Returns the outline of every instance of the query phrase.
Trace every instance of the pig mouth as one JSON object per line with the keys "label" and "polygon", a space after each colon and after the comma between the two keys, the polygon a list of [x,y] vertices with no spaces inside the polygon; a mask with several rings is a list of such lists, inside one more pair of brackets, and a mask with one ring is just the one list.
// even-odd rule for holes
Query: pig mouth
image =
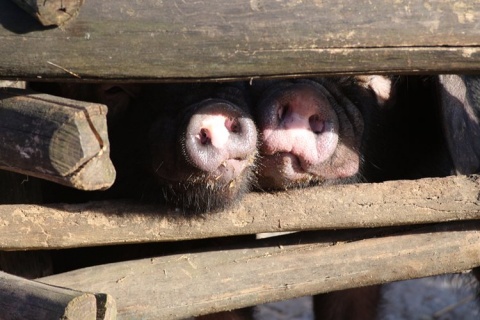
{"label": "pig mouth", "polygon": [[234,180],[238,177],[241,176],[244,171],[250,166],[251,166],[250,162],[246,159],[227,159],[221,163],[219,167],[215,170],[206,174],[208,180],[219,182],[228,183]]}
{"label": "pig mouth", "polygon": [[295,155],[291,153],[287,152],[279,152],[271,155],[266,155],[262,156],[262,172],[264,175],[273,176],[276,174],[280,173],[283,178],[291,181],[304,180],[309,180],[314,179],[315,175],[302,165],[302,161]]}

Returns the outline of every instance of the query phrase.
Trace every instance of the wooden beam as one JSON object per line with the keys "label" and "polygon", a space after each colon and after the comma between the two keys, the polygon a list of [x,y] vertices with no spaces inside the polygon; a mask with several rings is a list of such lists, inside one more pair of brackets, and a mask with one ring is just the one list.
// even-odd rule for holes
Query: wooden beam
{"label": "wooden beam", "polygon": [[452,1],[407,2],[394,0],[370,1],[327,0],[319,1],[249,1],[239,0],[208,2],[193,1],[169,1],[89,0],[83,5],[81,15],[61,29],[45,29],[9,1],[0,2],[0,79],[28,79],[87,80],[162,81],[204,79],[246,79],[264,76],[273,76],[345,73],[429,73],[450,72],[463,73],[480,71],[480,7],[477,3]]}
{"label": "wooden beam", "polygon": [[274,193],[252,193],[232,209],[198,218],[187,218],[177,211],[158,206],[119,201],[94,202],[78,204],[18,205],[0,205],[0,248],[4,250],[17,250],[51,248],[61,248],[194,239],[235,235],[303,230],[365,228],[387,226],[419,224],[446,221],[480,219],[480,202],[479,197],[480,181],[478,176],[455,176],[445,178],[404,181],[393,181],[375,184],[361,184],[313,188]]}
{"label": "wooden beam", "polygon": [[446,273],[459,272],[480,265],[480,221],[459,224],[451,223],[422,229],[401,235],[381,237],[349,242],[338,242],[330,245],[313,243],[298,245],[306,242],[296,239],[290,243],[267,247],[260,245],[235,249],[176,255],[97,266],[39,279],[43,282],[82,290],[107,292],[117,300],[118,319],[181,319],[191,316],[232,309],[296,297],[337,290]]}
{"label": "wooden beam", "polygon": [[[116,318],[116,304],[109,301],[107,313],[103,302],[101,311],[97,316],[97,297],[93,294],[87,293],[24,279],[20,277],[14,276],[0,271],[0,302],[1,318],[5,320],[16,319],[96,319],[105,319],[112,320]],[[112,297],[103,294],[98,296],[101,301],[112,300]]]}
{"label": "wooden beam", "polygon": [[107,131],[106,117],[107,109],[105,105],[77,101],[19,89],[3,88],[0,92],[0,169],[12,171],[45,179],[82,190],[94,190],[105,189],[111,186],[115,179],[115,170],[109,156],[109,143]]}
{"label": "wooden beam", "polygon": [[11,0],[31,15],[37,18],[42,25],[47,26],[55,25],[60,26],[77,16],[80,8],[83,3],[83,0]]}

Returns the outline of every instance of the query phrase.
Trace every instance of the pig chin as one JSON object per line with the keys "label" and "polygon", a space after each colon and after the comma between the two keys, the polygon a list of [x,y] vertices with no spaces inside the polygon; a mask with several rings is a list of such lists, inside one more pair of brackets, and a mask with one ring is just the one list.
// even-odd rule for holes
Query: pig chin
{"label": "pig chin", "polygon": [[223,162],[216,170],[210,173],[207,173],[207,180],[215,181],[216,183],[220,183],[227,184],[234,180],[238,177],[242,175],[245,170],[253,164],[251,161],[246,160],[232,159],[228,159]]}
{"label": "pig chin", "polygon": [[308,185],[314,182],[320,182],[322,179],[308,172],[303,169],[299,160],[295,155],[285,152],[277,153],[271,155],[264,155],[261,159],[261,164],[259,167],[259,182],[261,187],[268,189],[285,189],[298,186]]}
{"label": "pig chin", "polygon": [[278,190],[316,185],[333,184],[350,179],[355,179],[358,173],[360,161],[358,153],[339,144],[339,147],[333,155],[333,156],[320,164],[310,165],[303,163],[298,157],[291,153],[285,152],[281,152],[270,155],[263,155],[258,167],[259,185],[261,188]]}

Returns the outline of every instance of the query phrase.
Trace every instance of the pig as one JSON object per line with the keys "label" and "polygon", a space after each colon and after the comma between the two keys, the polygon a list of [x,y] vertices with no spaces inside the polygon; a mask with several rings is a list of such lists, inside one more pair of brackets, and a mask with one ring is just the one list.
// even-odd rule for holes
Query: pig
{"label": "pig", "polygon": [[432,99],[432,81],[426,77],[371,76],[311,78],[261,82],[253,85],[252,91],[255,107],[254,118],[258,128],[260,141],[258,167],[258,184],[261,189],[275,190],[341,183],[362,182],[373,182],[404,178],[416,178],[428,176],[444,176],[450,174],[451,161],[443,138],[439,112]]}
{"label": "pig", "polygon": [[[375,76],[358,76],[360,77],[301,79],[262,82],[253,85],[252,92],[255,102],[254,117],[259,131],[260,141],[258,167],[258,187],[263,190],[279,190],[337,183],[350,183],[362,180],[362,165],[378,161],[367,158],[369,142],[364,136],[385,137],[382,131],[374,125],[368,125],[374,121],[385,122],[386,114],[381,112],[389,100],[391,93],[391,78]],[[314,296],[315,313],[316,319],[375,319],[375,308],[380,298],[380,286],[351,289]]]}
{"label": "pig", "polygon": [[[340,78],[303,79],[260,83],[253,89],[256,107],[255,116],[260,135],[259,174],[260,188],[278,190],[328,184],[444,176],[458,173],[465,174],[478,172],[480,165],[479,131],[480,76],[441,75],[437,76],[407,76],[395,77],[363,76]],[[314,297],[314,310],[317,319],[376,319],[381,295],[380,285],[328,293]],[[473,273],[478,277],[479,272],[476,268]]]}
{"label": "pig", "polygon": [[[444,176],[450,173],[451,161],[442,138],[439,114],[432,99],[432,82],[429,78],[367,75],[351,77],[333,77],[266,81],[253,84],[254,116],[259,132],[258,187],[262,190],[281,190],[313,186],[359,182],[375,182],[403,178],[418,178],[426,176]],[[316,319],[375,319],[381,295],[381,286],[370,286],[323,294],[314,297]],[[439,164],[436,159],[442,159]]]}
{"label": "pig", "polygon": [[[167,203],[190,217],[224,209],[239,200],[249,189],[255,177],[254,172],[257,149],[257,130],[250,113],[250,103],[245,84],[241,83],[155,84],[130,85],[122,84],[42,84],[34,89],[71,98],[106,104],[108,108],[108,126],[112,160],[117,170],[117,179],[110,190],[90,193],[77,192],[65,198],[65,188],[60,192],[47,192],[55,197],[47,201],[78,201],[111,198],[132,198],[155,203]],[[55,273],[68,271],[96,264],[165,254],[177,251],[224,245],[228,239],[175,243],[165,246],[155,244],[127,247],[107,247],[58,250],[53,253],[53,264]],[[200,317],[198,319],[233,319],[250,318],[252,310],[247,308],[231,312],[226,312]]]}
{"label": "pig", "polygon": [[252,183],[257,151],[257,134],[256,127],[250,114],[250,104],[245,85],[241,83],[221,84],[179,84],[163,86],[161,90],[154,86],[145,90],[144,95],[149,100],[145,102],[157,114],[149,132],[150,155],[152,160],[151,169],[157,183],[166,201],[184,209],[196,212],[205,212],[221,210],[236,202],[249,190]]}
{"label": "pig", "polygon": [[111,149],[111,156],[117,172],[117,178],[111,189],[106,192],[96,192],[68,197],[64,193],[48,192],[57,196],[62,193],[62,201],[78,201],[111,198],[132,198],[147,202],[165,203],[187,214],[200,214],[219,211],[235,203],[248,191],[255,177],[253,173],[257,151],[257,130],[250,113],[250,103],[245,84],[239,83],[147,84],[41,84],[32,85],[34,89],[74,99],[102,103],[108,106],[107,119]]}
{"label": "pig", "polygon": [[336,78],[298,79],[262,83],[252,88],[256,103],[254,117],[259,130],[261,140],[258,167],[258,183],[260,188],[274,190],[303,187],[331,183],[346,183],[360,180],[360,165],[366,162],[364,157],[368,143],[362,143],[363,136],[374,135],[367,132],[376,130],[373,126],[368,126],[364,123],[377,120],[381,123],[380,117],[385,116],[379,111],[389,98],[390,92],[390,79],[371,76],[363,78]]}

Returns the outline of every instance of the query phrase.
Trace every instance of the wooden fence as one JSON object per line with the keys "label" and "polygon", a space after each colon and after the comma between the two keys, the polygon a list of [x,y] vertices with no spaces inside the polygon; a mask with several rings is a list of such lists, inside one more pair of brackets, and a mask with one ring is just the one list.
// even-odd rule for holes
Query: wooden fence
{"label": "wooden fence", "polygon": [[[40,250],[153,242],[165,242],[270,232],[321,230],[311,234],[302,233],[262,240],[216,251],[182,254],[91,267],[35,280],[20,279],[7,274],[0,275],[0,309],[25,318],[38,316],[38,301],[48,301],[45,316],[108,319],[121,318],[174,319],[335,290],[466,270],[480,265],[480,217],[479,176],[473,175],[432,179],[338,186],[267,194],[250,194],[232,209],[197,219],[180,218],[172,211],[165,208],[118,201],[40,205],[0,205],[0,249],[6,251]],[[146,81],[153,82],[249,79],[272,77],[367,73],[480,73],[480,4],[476,2],[440,1],[341,1],[320,0],[242,1],[238,0],[213,2],[181,1],[74,0],[62,2],[62,8],[54,1],[0,1],[0,79],[47,81]],[[20,9],[14,2],[22,2],[27,11]],[[42,26],[46,24],[55,23],[60,27]]]}

